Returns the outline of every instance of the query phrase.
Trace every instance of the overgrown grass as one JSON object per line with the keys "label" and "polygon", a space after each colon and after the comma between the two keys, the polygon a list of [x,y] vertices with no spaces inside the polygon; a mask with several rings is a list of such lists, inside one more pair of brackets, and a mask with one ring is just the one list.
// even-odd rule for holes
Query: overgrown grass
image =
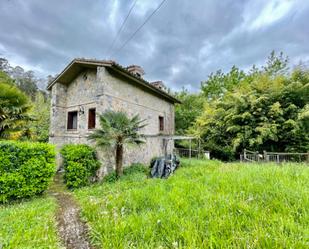
{"label": "overgrown grass", "polygon": [[137,172],[116,182],[89,187],[76,191],[75,195],[81,204],[83,216],[90,224],[92,241],[100,248],[309,248],[309,167],[304,165],[288,164],[283,166],[271,165],[238,164],[240,163],[226,164],[214,161],[182,160],[183,167],[176,171],[175,175],[166,180],[156,179],[147,179],[143,172]]}
{"label": "overgrown grass", "polygon": [[52,249],[61,248],[57,235],[56,230],[54,216],[55,216],[56,204],[54,198],[38,198],[17,204],[2,206],[0,206],[0,249],[28,249],[32,248],[47,249]]}

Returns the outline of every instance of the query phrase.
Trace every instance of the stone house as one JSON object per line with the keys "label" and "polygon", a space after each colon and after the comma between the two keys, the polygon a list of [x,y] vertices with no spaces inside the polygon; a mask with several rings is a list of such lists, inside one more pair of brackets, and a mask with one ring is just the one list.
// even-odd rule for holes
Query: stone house
{"label": "stone house", "polygon": [[[162,82],[157,81],[152,84],[143,79],[144,72],[141,67],[134,65],[125,68],[121,66],[113,61],[103,60],[74,59],[46,88],[51,91],[51,110],[50,143],[55,144],[58,149],[65,144],[72,143],[94,144],[86,138],[95,128],[99,128],[98,115],[107,110],[124,111],[130,115],[139,114],[140,118],[146,120],[147,126],[140,131],[145,137],[146,143],[138,147],[130,147],[125,150],[124,159],[124,164],[128,165],[135,162],[140,162],[148,164],[153,156],[163,156],[167,147],[167,152],[171,153],[174,145],[172,141],[167,143],[166,138],[174,134],[174,104],[180,102],[176,99],[167,93]],[[114,157],[112,153],[97,151],[100,159],[103,163],[101,173],[105,174],[114,168]]]}

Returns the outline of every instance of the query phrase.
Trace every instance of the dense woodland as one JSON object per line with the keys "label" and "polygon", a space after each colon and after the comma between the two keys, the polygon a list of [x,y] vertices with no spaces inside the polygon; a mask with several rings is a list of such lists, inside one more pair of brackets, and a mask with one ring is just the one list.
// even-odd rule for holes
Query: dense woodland
{"label": "dense woodland", "polygon": [[[209,75],[206,81],[202,81],[199,93],[191,93],[184,89],[174,95],[181,100],[182,104],[176,106],[176,134],[193,135],[201,139],[202,147],[206,150],[210,150],[214,157],[224,160],[235,160],[244,148],[256,151],[288,151],[305,152],[309,151],[309,70],[301,64],[289,69],[289,60],[281,52],[278,56],[273,51],[268,58],[264,66],[260,67],[253,66],[248,72],[233,66],[229,72],[218,71]],[[32,71],[26,71],[20,66],[13,67],[5,58],[0,58],[0,139],[28,140],[44,142],[48,141],[49,117],[50,99],[47,92],[37,87],[44,82],[48,82],[53,77],[49,76],[45,79],[38,79]],[[187,144],[178,144],[183,147]]]}

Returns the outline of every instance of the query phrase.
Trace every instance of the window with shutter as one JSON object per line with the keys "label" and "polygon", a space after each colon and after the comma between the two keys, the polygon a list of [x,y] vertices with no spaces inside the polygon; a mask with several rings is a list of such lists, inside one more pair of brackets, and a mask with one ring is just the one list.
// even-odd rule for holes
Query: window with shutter
{"label": "window with shutter", "polygon": [[90,109],[89,108],[88,115],[88,129],[93,129],[95,128],[96,114],[96,109],[94,108]]}
{"label": "window with shutter", "polygon": [[163,116],[159,116],[159,131],[164,131],[164,117]]}

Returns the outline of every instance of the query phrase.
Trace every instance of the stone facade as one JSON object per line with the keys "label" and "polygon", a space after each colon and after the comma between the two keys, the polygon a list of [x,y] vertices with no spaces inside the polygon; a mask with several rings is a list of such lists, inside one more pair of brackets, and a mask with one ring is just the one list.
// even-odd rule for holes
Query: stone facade
{"label": "stone facade", "polygon": [[[75,143],[95,144],[87,140],[87,136],[93,131],[88,129],[88,111],[92,108],[96,108],[96,127],[99,128],[99,124],[98,115],[107,110],[122,111],[126,112],[131,116],[139,113],[140,118],[145,120],[148,125],[140,131],[146,136],[146,143],[138,147],[127,147],[124,156],[124,165],[129,165],[136,162],[148,164],[153,156],[160,156],[164,155],[164,146],[165,142],[163,135],[174,135],[174,103],[165,99],[138,85],[133,83],[129,80],[106,67],[102,66],[98,66],[95,68],[86,68],[80,71],[74,79],[69,84],[65,84],[58,82],[54,82],[50,89],[52,98],[51,105],[51,117],[50,142],[56,145],[57,148],[61,148],[64,144]],[[101,170],[101,175],[105,174],[114,168],[114,155],[110,152],[102,152],[98,150],[98,154],[102,162],[103,166]],[[67,130],[68,114],[70,111],[77,111],[77,129]],[[159,117],[164,120],[164,131],[159,131]],[[171,153],[174,145],[171,141],[168,144],[168,153]]]}

